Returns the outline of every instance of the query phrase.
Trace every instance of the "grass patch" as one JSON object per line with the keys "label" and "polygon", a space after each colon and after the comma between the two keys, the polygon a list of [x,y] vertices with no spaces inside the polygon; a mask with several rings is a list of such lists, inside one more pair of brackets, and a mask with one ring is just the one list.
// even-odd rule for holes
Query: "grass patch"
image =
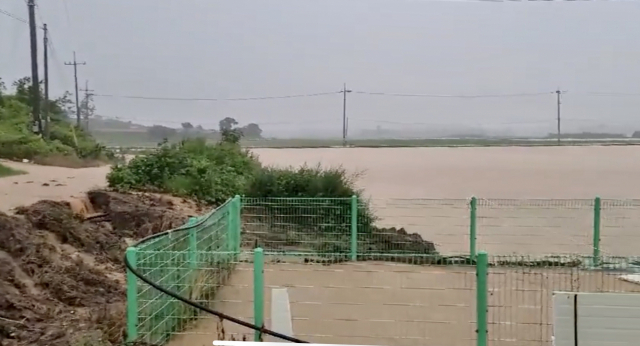
{"label": "grass patch", "polygon": [[17,175],[26,174],[27,172],[20,170],[14,169],[10,167],[0,164],[0,178],[5,177]]}

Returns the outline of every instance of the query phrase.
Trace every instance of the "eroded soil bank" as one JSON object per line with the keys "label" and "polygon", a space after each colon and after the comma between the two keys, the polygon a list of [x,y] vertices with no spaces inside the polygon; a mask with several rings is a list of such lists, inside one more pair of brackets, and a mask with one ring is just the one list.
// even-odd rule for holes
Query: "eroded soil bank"
{"label": "eroded soil bank", "polygon": [[86,198],[70,201],[43,200],[29,206],[16,208],[16,216],[0,212],[0,346],[15,345],[117,345],[123,342],[125,321],[125,279],[122,258],[128,243],[146,236],[182,225],[188,216],[201,212],[193,205],[181,200],[146,194],[126,194],[98,190],[87,193]]}

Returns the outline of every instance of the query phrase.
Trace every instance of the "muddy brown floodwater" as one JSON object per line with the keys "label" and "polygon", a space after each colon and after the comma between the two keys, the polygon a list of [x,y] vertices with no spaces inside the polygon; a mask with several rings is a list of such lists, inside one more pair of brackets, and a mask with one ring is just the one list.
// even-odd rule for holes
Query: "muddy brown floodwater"
{"label": "muddy brown floodwater", "polygon": [[[402,227],[435,242],[439,251],[467,252],[468,212],[465,199],[473,195],[485,198],[566,198],[591,199],[598,195],[604,198],[640,198],[640,146],[590,147],[562,147],[330,149],[254,149],[263,163],[278,165],[324,164],[341,165],[352,171],[365,171],[359,183],[371,197],[383,227]],[[311,341],[398,345],[473,345],[474,273],[470,268],[412,266],[384,263],[347,263],[329,266],[278,263],[266,265],[267,298],[274,287],[289,287],[294,331],[300,337]],[[61,210],[60,215],[69,215],[59,204],[46,201],[23,211],[25,218],[0,215],[0,332],[0,340],[6,344],[64,345],[84,327],[103,319],[105,309],[123,309],[124,294],[118,282],[122,280],[122,264],[113,262],[113,251],[121,253],[124,239],[114,242],[104,227],[119,228],[112,224],[89,230],[81,221],[69,221],[78,227],[57,229],[45,210]],[[483,214],[479,222],[478,246],[492,254],[552,252],[589,252],[592,215],[590,209],[573,207],[548,211],[522,210],[513,212],[510,208]],[[12,167],[30,172],[26,175],[0,178],[0,210],[4,211],[43,199],[61,200],[104,185],[108,167],[69,169],[9,163]],[[496,302],[502,310],[492,312],[514,326],[496,345],[506,345],[515,340],[522,346],[550,346],[550,293],[555,290],[571,290],[572,286],[531,281],[520,284],[519,289],[531,292],[539,300],[507,300]],[[627,207],[625,213],[609,214],[603,225],[602,246],[605,253],[623,255],[637,254],[640,243],[636,230],[640,227],[637,209]],[[218,308],[250,321],[252,310],[251,268],[240,265],[227,286],[219,292]],[[203,316],[202,321],[172,341],[174,346],[210,344],[217,334],[215,322]],[[503,290],[513,289],[523,274],[506,272]],[[401,201],[408,198],[458,198],[459,202]],[[606,280],[595,275],[576,279],[586,287]],[[96,327],[106,338],[116,338],[122,330]],[[617,290],[637,293],[640,287],[618,283]],[[251,336],[250,331],[229,326],[229,331]],[[178,212],[170,207],[156,206],[163,214]],[[93,273],[103,272],[98,280]],[[269,304],[265,316],[270,316]]]}
{"label": "muddy brown floodwater", "polygon": [[111,167],[107,166],[74,169],[61,167],[43,166],[25,163],[2,161],[2,164],[18,170],[26,171],[26,174],[0,178],[0,211],[6,211],[19,206],[31,204],[43,199],[61,200],[74,196],[80,196],[91,189],[106,186],[106,175]]}

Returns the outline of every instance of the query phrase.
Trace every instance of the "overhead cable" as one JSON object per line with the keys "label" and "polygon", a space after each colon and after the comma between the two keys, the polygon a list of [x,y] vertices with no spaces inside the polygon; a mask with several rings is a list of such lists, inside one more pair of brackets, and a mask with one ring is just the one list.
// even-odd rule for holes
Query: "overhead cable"
{"label": "overhead cable", "polygon": [[28,24],[28,21],[25,19],[11,13],[5,10],[1,9],[0,10],[0,14],[4,14],[4,15],[9,17],[13,19],[21,22],[25,24]]}
{"label": "overhead cable", "polygon": [[361,94],[377,96],[411,97],[441,98],[496,98],[519,97],[536,96],[553,94],[554,92],[521,93],[513,94],[489,94],[467,95],[441,94],[414,94],[396,93],[376,92],[358,91],[354,90],[353,93],[357,94]]}
{"label": "overhead cable", "polygon": [[340,91],[335,92],[327,92],[308,94],[303,94],[279,96],[250,97],[234,98],[190,98],[168,97],[142,96],[121,95],[109,94],[94,94],[94,96],[99,97],[134,99],[151,100],[174,101],[247,101],[264,100],[279,99],[298,98],[319,96],[343,93]]}

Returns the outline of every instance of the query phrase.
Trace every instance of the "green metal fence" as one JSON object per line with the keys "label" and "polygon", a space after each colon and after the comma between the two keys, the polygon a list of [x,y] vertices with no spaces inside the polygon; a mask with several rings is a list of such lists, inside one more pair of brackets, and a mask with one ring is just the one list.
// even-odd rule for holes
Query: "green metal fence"
{"label": "green metal fence", "polygon": [[[147,278],[163,287],[204,305],[209,305],[213,300],[217,292],[227,281],[238,259],[240,251],[240,221],[239,217],[240,197],[229,200],[219,208],[199,218],[193,218],[184,226],[157,237],[141,241],[135,246],[127,249],[127,256],[130,263]],[[128,272],[127,277],[127,335],[129,341],[142,340],[151,344],[164,344],[174,335],[186,329],[200,312],[154,289]]]}
{"label": "green metal fence", "polygon": [[600,256],[601,266],[595,269],[592,264],[593,256],[566,255],[549,258],[543,260],[536,256],[521,255],[487,256],[487,289],[482,294],[487,294],[486,315],[479,327],[487,330],[487,345],[498,346],[524,345],[539,346],[551,346],[553,331],[553,292],[568,292],[610,293],[611,292],[640,293],[640,284],[623,281],[622,275],[639,271],[637,258]]}
{"label": "green metal fence", "polygon": [[[272,288],[285,287],[290,291],[295,336],[319,343],[410,345],[515,345],[549,345],[551,338],[551,295],[553,291],[608,292],[613,291],[640,292],[640,286],[621,282],[619,275],[635,270],[637,263],[632,256],[639,236],[635,230],[640,226],[640,200],[506,200],[473,198],[466,200],[404,199],[364,200],[356,198],[245,198],[235,197],[219,208],[179,229],[140,243],[127,251],[128,258],[144,275],[162,286],[198,302],[259,325],[271,326],[269,294]],[[179,338],[188,343],[209,343],[215,338],[262,339],[260,333],[203,315],[160,293],[128,273],[128,339],[162,345]],[[412,232],[434,243],[434,249]]]}

